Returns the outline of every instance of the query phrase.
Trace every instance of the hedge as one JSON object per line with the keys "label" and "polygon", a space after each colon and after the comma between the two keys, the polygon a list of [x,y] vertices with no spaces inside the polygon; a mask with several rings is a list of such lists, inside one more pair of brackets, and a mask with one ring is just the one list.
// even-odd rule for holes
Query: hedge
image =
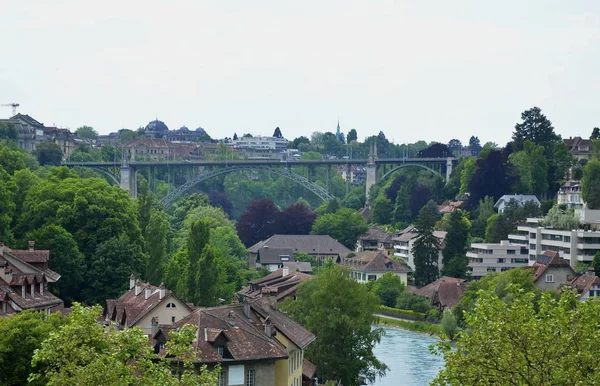
{"label": "hedge", "polygon": [[438,325],[426,322],[422,322],[418,321],[413,322],[395,319],[379,318],[378,324],[394,326],[411,331],[436,336],[442,339],[447,339],[441,327]]}
{"label": "hedge", "polygon": [[427,317],[425,313],[416,312],[411,310],[407,310],[394,308],[381,305],[379,309],[379,313],[383,315],[405,319],[416,321],[426,321]]}

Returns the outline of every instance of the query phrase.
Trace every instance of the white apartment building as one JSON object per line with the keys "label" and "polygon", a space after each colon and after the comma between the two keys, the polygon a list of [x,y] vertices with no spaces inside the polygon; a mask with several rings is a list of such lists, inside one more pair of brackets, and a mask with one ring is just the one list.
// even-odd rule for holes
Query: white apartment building
{"label": "white apartment building", "polygon": [[525,242],[529,251],[529,256],[530,264],[534,263],[537,256],[548,250],[559,252],[564,259],[569,260],[572,266],[578,261],[589,263],[592,261],[595,253],[600,250],[600,231],[570,230],[560,230],[526,225],[524,226],[518,226],[518,230],[517,234],[508,236],[511,243],[521,245]]}
{"label": "white apartment building", "polygon": [[475,243],[471,244],[471,250],[466,253],[469,260],[469,270],[473,279],[479,279],[491,272],[503,272],[510,269],[529,266],[528,250],[526,246],[522,245],[516,245],[512,244],[507,240],[502,240],[499,244],[493,243]]}
{"label": "white apartment building", "polygon": [[265,137],[259,136],[257,137],[241,137],[236,140],[232,140],[229,145],[237,149],[243,149],[245,148],[254,149],[273,150],[281,152],[286,150],[288,142],[288,140],[284,138],[270,137]]}
{"label": "white apartment building", "polygon": [[579,181],[571,180],[565,182],[559,189],[557,197],[558,204],[565,204],[568,209],[582,209],[584,204],[581,195],[581,185]]}
{"label": "white apartment building", "polygon": [[[392,238],[392,242],[394,243],[394,256],[403,258],[409,267],[414,270],[415,269],[414,258],[412,251],[413,246],[417,236],[415,227],[410,226],[404,230],[397,236]],[[442,263],[443,256],[442,255],[442,250],[444,246],[444,240],[447,234],[445,231],[434,231],[434,236],[438,239],[440,246],[440,250],[438,256],[438,268],[442,269],[443,264]]]}

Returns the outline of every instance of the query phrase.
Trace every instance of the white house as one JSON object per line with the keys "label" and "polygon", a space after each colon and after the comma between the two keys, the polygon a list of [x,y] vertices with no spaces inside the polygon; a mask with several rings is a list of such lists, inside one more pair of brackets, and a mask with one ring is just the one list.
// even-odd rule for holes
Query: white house
{"label": "white house", "polygon": [[504,195],[495,203],[494,207],[498,210],[499,215],[503,213],[505,208],[511,200],[515,200],[520,206],[524,206],[528,202],[533,201],[539,206],[541,206],[541,203],[535,195]]}
{"label": "white house", "polygon": [[364,283],[378,279],[386,273],[391,272],[397,275],[401,278],[402,282],[407,283],[409,273],[412,273],[412,269],[401,261],[388,258],[383,251],[366,251],[357,253],[352,257],[341,258],[339,263],[349,268],[351,272],[351,276],[359,282]]}

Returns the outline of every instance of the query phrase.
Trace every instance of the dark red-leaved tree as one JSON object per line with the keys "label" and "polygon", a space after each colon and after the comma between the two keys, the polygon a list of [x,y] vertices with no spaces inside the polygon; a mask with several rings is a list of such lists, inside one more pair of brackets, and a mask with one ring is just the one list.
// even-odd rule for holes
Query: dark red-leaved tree
{"label": "dark red-leaved tree", "polygon": [[317,215],[308,207],[302,203],[296,203],[291,205],[284,210],[278,213],[276,217],[276,234],[295,234],[304,235],[309,234]]}
{"label": "dark red-leaved tree", "polygon": [[247,248],[262,240],[264,240],[276,233],[275,221],[279,210],[272,200],[264,198],[250,202],[246,210],[239,218],[236,225],[237,232],[240,239]]}
{"label": "dark red-leaved tree", "polygon": [[413,218],[416,218],[420,211],[422,207],[430,201],[434,197],[429,187],[424,185],[419,185],[413,192],[410,198],[410,208]]}

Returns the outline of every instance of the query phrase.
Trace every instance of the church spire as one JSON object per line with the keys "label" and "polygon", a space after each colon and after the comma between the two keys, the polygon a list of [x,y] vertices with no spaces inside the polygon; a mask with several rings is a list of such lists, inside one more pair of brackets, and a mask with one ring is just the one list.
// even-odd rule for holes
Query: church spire
{"label": "church spire", "polygon": [[338,140],[341,140],[341,133],[339,121],[339,117],[338,120],[336,133],[336,136]]}

